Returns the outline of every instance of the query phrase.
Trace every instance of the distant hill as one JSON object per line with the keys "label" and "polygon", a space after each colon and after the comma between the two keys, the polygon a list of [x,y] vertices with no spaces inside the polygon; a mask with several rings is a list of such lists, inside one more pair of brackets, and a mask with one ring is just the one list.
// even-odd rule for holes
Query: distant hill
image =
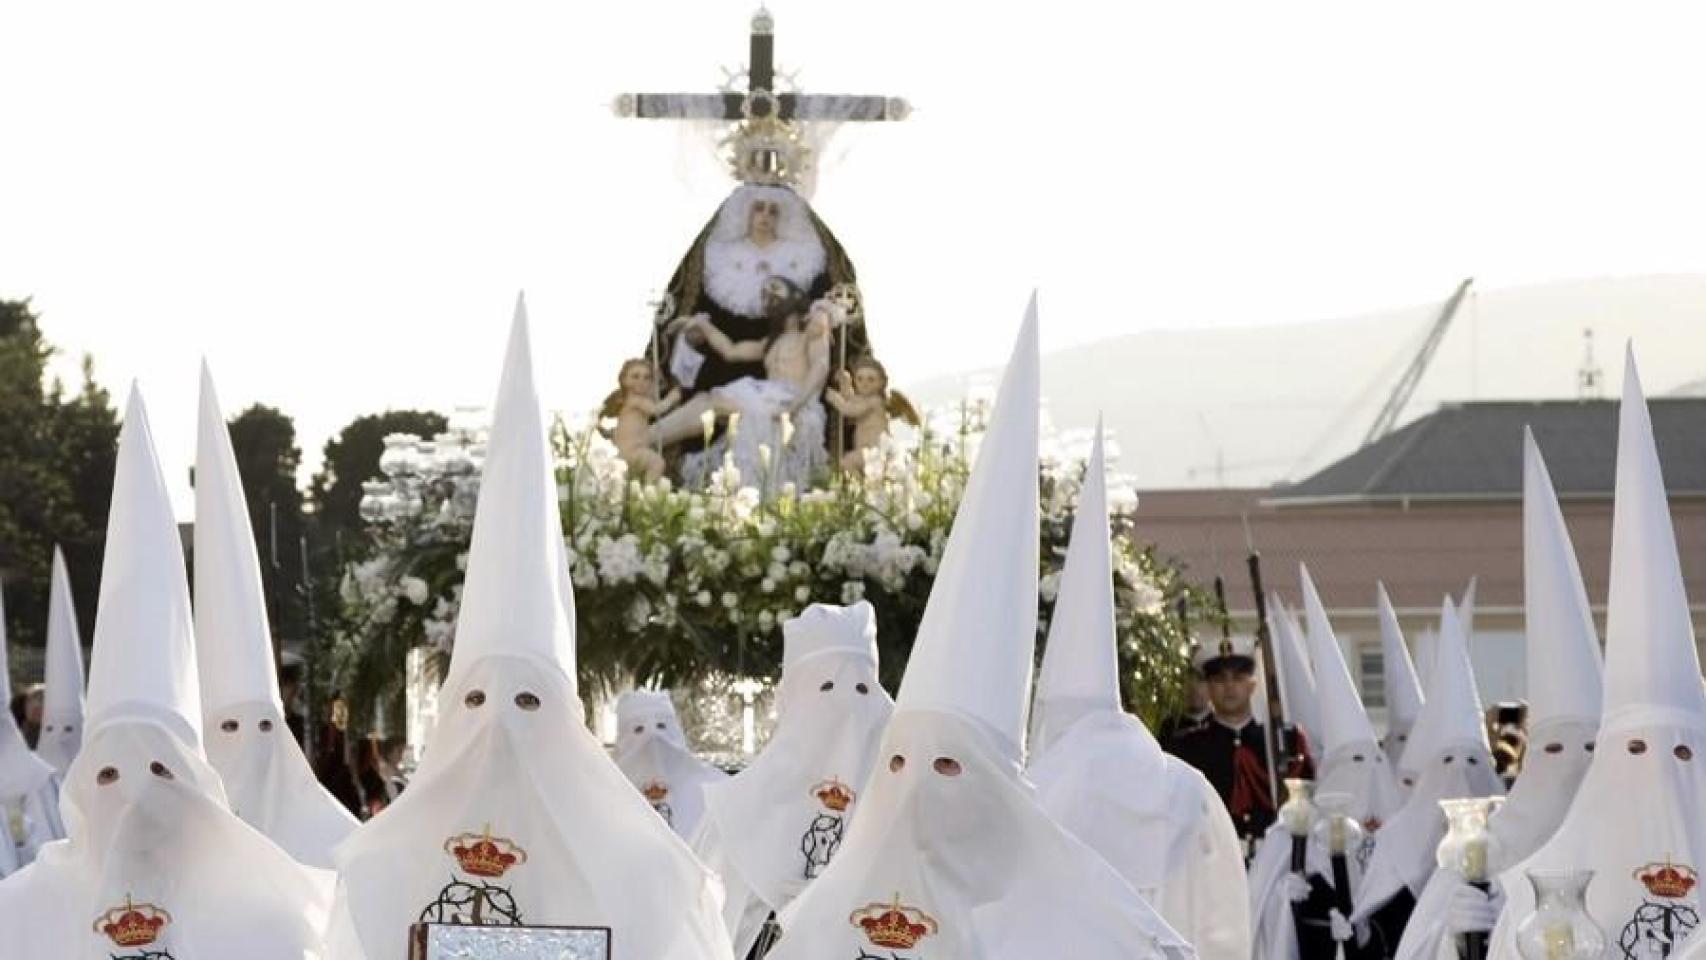
{"label": "distant hill", "polygon": [[[1355,449],[1450,291],[1441,290],[1441,301],[1352,318],[1252,327],[1149,331],[1059,351],[1044,357],[1044,392],[1052,421],[1062,432],[1083,432],[1101,410],[1122,451],[1119,468],[1140,488],[1264,485],[1302,477]],[[1584,329],[1593,330],[1596,365],[1603,371],[1602,395],[1615,398],[1621,384],[1624,343],[1633,339],[1647,391],[1699,390],[1706,371],[1706,276],[1686,275],[1587,280],[1475,292],[1464,305],[1400,420],[1407,423],[1445,401],[1479,399],[1541,399],[1574,397],[1585,354]],[[971,383],[990,384],[996,372],[984,370],[905,386],[914,399],[926,404],[957,400]]]}

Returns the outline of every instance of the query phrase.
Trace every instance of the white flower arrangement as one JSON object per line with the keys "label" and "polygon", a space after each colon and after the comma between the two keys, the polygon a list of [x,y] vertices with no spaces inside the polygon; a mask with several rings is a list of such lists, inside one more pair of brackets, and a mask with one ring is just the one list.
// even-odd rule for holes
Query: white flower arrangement
{"label": "white flower arrangement", "polygon": [[[609,688],[640,680],[682,687],[733,677],[774,677],[780,668],[780,624],[811,602],[849,603],[868,598],[878,610],[885,682],[896,682],[934,578],[987,417],[986,401],[933,411],[925,427],[868,451],[862,476],[837,478],[806,492],[784,487],[768,500],[759,495],[763,478],[744,478],[730,463],[715,472],[702,492],[632,481],[614,447],[590,419],[557,424],[556,439],[566,549],[575,590],[581,682]],[[385,479],[369,482],[361,510],[371,526],[373,551],[346,569],[340,591],[343,611],[335,680],[355,705],[388,695],[406,649],[425,644],[446,652],[453,646],[455,617],[477,499],[484,443],[478,432],[462,431],[425,442],[401,434],[386,440]],[[1201,593],[1130,538],[1129,512],[1116,511],[1115,576],[1122,658],[1130,706],[1153,717],[1177,705],[1188,681],[1187,636],[1169,610],[1180,592]],[[1046,452],[1042,470],[1043,614],[1052,604],[1083,468],[1078,459]]]}

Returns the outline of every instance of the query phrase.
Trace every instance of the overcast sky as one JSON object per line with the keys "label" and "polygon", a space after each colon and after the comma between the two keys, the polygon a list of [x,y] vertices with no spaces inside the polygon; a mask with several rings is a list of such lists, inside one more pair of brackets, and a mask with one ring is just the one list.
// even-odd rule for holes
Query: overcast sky
{"label": "overcast sky", "polygon": [[[808,91],[897,94],[917,104],[911,121],[843,136],[814,202],[858,264],[878,350],[902,383],[1000,361],[1031,286],[1042,287],[1044,349],[1153,328],[1296,321],[1440,299],[1466,274],[1490,288],[1567,278],[1697,270],[1706,260],[1706,169],[1698,97],[1706,82],[1695,8],[1621,3],[1573,13],[1560,4],[1170,3],[927,4],[894,0],[835,3],[774,2],[779,60]],[[196,362],[210,359],[228,412],[259,400],[295,415],[309,457],[348,418],[388,407],[485,405],[493,390],[514,292],[528,290],[548,404],[561,408],[592,405],[646,338],[647,302],[731,184],[696,140],[664,124],[615,120],[607,104],[621,90],[708,90],[745,57],[749,1],[601,3],[300,2],[282,5],[158,2],[14,2],[0,6],[0,297],[32,296],[69,369],[88,350],[114,391],[140,377],[179,502],[193,449]]]}

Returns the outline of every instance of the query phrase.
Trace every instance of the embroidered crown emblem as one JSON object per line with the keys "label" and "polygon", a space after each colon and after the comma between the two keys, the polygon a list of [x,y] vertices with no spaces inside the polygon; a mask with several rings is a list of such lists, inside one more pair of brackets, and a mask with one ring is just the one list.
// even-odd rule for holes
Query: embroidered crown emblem
{"label": "embroidered crown emblem", "polygon": [[654,804],[662,802],[668,798],[670,791],[668,786],[663,780],[653,779],[644,784],[641,788],[642,793],[648,801]]}
{"label": "embroidered crown emblem", "polygon": [[444,851],[454,857],[463,871],[477,877],[494,878],[502,876],[511,867],[527,862],[526,852],[512,841],[499,837],[494,837],[488,825],[480,834],[466,833],[449,838],[444,845]]}
{"label": "embroidered crown emblem", "polygon": [[1636,869],[1634,876],[1655,896],[1672,899],[1679,899],[1687,896],[1698,883],[1698,873],[1686,865],[1674,864],[1667,860],[1662,863],[1650,863]]}
{"label": "embroidered crown emblem", "polygon": [[157,940],[161,930],[172,921],[168,912],[152,904],[134,904],[127,895],[124,906],[108,910],[95,920],[93,926],[96,932],[104,934],[116,945],[122,947],[135,947],[149,945]]}
{"label": "embroidered crown emblem", "polygon": [[894,949],[906,949],[914,947],[920,940],[938,932],[937,922],[922,910],[902,904],[898,892],[890,903],[871,903],[850,914],[850,923],[863,931],[868,940],[875,946]]}
{"label": "embroidered crown emblem", "polygon": [[833,777],[813,785],[812,793],[824,807],[834,812],[845,812],[856,798],[855,792],[845,784]]}

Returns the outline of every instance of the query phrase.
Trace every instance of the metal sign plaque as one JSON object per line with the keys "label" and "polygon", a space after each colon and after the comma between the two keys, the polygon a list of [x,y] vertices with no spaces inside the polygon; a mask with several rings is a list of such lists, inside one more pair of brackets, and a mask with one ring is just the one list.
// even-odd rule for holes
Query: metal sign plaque
{"label": "metal sign plaque", "polygon": [[410,960],[611,960],[611,931],[607,928],[502,926],[423,923],[412,926],[410,941]]}

